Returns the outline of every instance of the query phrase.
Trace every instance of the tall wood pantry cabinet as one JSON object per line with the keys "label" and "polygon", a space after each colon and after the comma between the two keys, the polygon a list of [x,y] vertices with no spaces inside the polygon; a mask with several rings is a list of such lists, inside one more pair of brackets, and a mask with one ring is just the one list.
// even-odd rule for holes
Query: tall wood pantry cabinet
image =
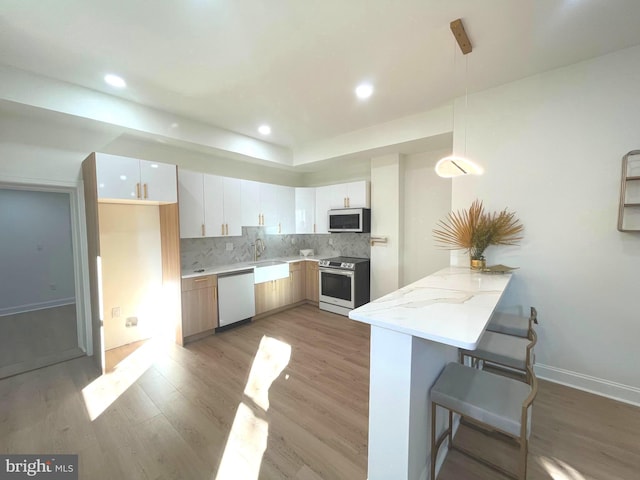
{"label": "tall wood pantry cabinet", "polygon": [[[156,317],[161,317],[162,323],[179,344],[183,343],[181,312],[181,282],[179,220],[177,197],[177,166],[100,153],[91,153],[81,164],[84,185],[93,344],[94,357],[99,368],[104,372],[105,321],[118,328],[121,342],[127,343],[127,335],[135,331],[128,318],[130,313],[121,312],[128,301],[135,327],[141,332],[142,326],[137,324],[138,309],[142,317],[147,316],[145,331],[154,333]],[[136,219],[121,217],[141,211],[150,219],[137,239]],[[144,254],[152,239],[155,254],[149,259],[139,261],[136,253],[129,252],[136,243]],[[146,285],[145,269],[151,269],[154,279],[153,289]],[[105,293],[114,300],[105,303]],[[101,219],[101,212],[111,220]],[[131,278],[135,278],[134,285],[129,285]],[[111,231],[105,232],[107,224]],[[118,268],[111,268],[115,262]]]}

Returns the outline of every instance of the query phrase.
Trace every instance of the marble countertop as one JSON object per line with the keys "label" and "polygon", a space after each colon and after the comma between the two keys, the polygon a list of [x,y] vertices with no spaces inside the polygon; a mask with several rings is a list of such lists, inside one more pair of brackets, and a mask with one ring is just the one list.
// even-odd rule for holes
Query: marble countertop
{"label": "marble countertop", "polygon": [[471,271],[468,267],[448,267],[354,310],[349,313],[350,319],[456,347],[472,350],[476,348],[477,344],[489,321],[491,315],[512,277],[512,274],[488,274]]}
{"label": "marble countertop", "polygon": [[[206,268],[202,272],[186,271],[182,271],[182,278],[192,278],[201,276],[221,274],[226,273],[243,270],[251,268],[255,268],[254,262],[243,262]],[[327,256],[319,256],[315,255],[306,257],[302,256],[283,257],[273,258],[263,258],[258,260],[258,262],[265,261],[280,261],[288,263],[292,263],[302,261],[312,261],[317,262],[321,259]]]}

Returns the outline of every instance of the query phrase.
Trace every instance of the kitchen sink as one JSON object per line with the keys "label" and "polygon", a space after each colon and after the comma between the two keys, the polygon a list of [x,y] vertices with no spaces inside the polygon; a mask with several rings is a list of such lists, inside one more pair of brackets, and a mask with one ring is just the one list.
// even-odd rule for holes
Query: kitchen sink
{"label": "kitchen sink", "polygon": [[287,262],[280,261],[276,260],[265,260],[263,261],[253,262],[249,264],[260,268],[261,267],[272,266],[282,264],[286,264]]}
{"label": "kitchen sink", "polygon": [[266,261],[253,262],[249,264],[255,266],[254,273],[254,283],[257,284],[289,277],[289,266],[287,262],[272,260],[264,260]]}

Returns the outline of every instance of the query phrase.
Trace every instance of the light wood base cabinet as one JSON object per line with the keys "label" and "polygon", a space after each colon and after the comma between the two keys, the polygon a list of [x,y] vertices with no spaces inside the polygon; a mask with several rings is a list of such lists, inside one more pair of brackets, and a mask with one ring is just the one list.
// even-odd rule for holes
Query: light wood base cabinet
{"label": "light wood base cabinet", "polygon": [[294,262],[290,264],[290,277],[289,277],[291,293],[291,303],[294,304],[305,300],[306,291],[305,287],[306,283],[306,264],[309,262]]}
{"label": "light wood base cabinet", "polygon": [[287,278],[256,284],[255,289],[256,316],[260,316],[265,313],[289,307],[304,301],[312,302],[317,304],[319,295],[318,286],[318,263],[314,261],[298,261],[289,264],[289,277]]}
{"label": "light wood base cabinet", "polygon": [[312,302],[319,303],[319,281],[318,262],[312,261],[305,261],[305,299]]}
{"label": "light wood base cabinet", "polygon": [[193,278],[183,279],[182,284],[182,303],[183,337],[188,337],[199,334],[212,333],[218,324],[217,289],[217,276],[212,275]]}
{"label": "light wood base cabinet", "polygon": [[265,282],[255,285],[255,293],[256,315],[266,312],[284,307],[291,304],[291,287],[289,278],[282,279]]}

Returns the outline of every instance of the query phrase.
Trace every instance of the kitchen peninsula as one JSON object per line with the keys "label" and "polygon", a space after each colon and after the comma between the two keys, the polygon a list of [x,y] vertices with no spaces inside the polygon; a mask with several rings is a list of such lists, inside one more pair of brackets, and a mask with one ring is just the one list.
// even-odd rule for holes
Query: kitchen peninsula
{"label": "kitchen peninsula", "polygon": [[[457,348],[475,349],[493,311],[511,280],[511,274],[499,275],[485,274],[461,267],[448,267],[350,312],[349,319],[371,324],[369,415],[368,480],[399,478],[414,480],[427,477],[430,447],[429,390],[447,363],[457,360]],[[444,416],[438,416],[438,431],[444,431]],[[442,448],[439,464],[447,450]]]}

